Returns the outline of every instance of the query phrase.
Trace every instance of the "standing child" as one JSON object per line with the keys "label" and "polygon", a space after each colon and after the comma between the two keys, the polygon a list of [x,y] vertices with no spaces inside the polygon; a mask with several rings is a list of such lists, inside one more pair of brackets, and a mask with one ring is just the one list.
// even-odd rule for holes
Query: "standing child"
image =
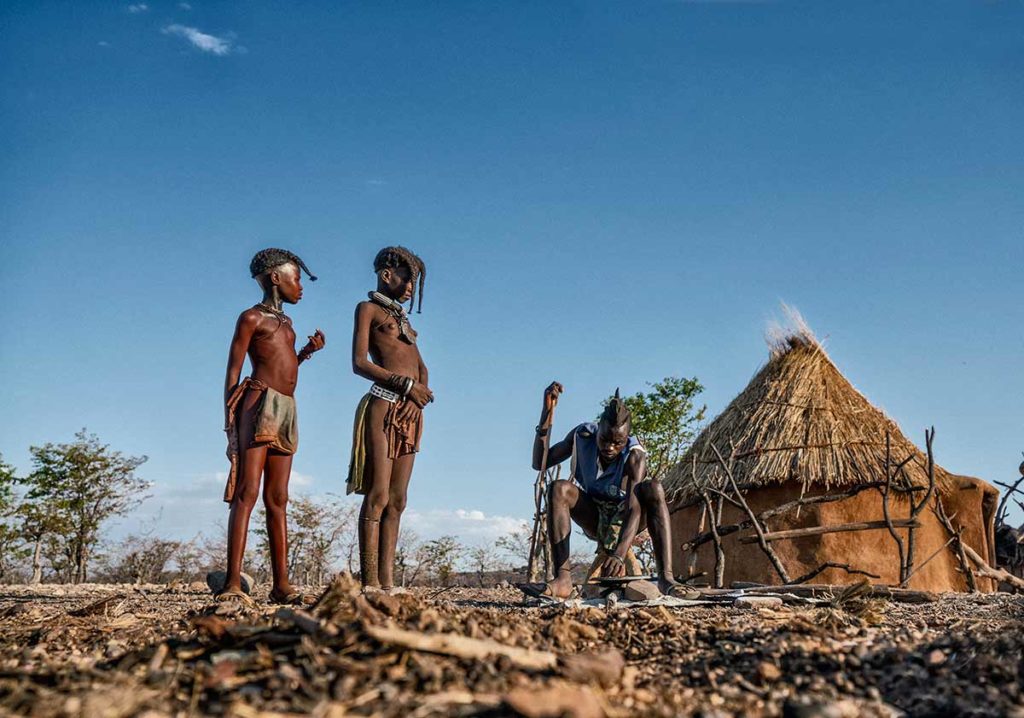
{"label": "standing child", "polygon": [[[282,310],[283,304],[296,304],[302,296],[300,268],[316,280],[299,257],[288,251],[271,248],[257,252],[250,264],[250,271],[263,290],[263,300],[239,315],[230,348],[225,383],[225,430],[228,436],[228,454],[231,464],[224,500],[230,504],[227,547],[227,573],[224,587],[217,595],[218,600],[237,598],[247,601],[241,585],[241,568],[250,516],[260,491],[261,476],[265,478],[263,490],[273,578],[270,600],[279,603],[299,603],[303,599],[291,586],[287,573],[287,530],[286,507],[292,458],[298,443],[296,408],[294,395],[299,365],[325,346],[325,337],[318,328],[301,350],[295,351],[296,335],[291,321]],[[251,363],[252,375],[238,382],[247,354]]]}
{"label": "standing child", "polygon": [[364,494],[359,523],[361,578],[364,588],[394,589],[393,568],[401,515],[406,505],[408,485],[422,432],[422,409],[434,399],[428,385],[428,374],[417,346],[417,333],[412,329],[403,303],[409,300],[411,308],[415,300],[417,281],[422,305],[425,265],[419,257],[403,247],[386,247],[379,252],[374,261],[378,289],[356,307],[353,340],[352,366],[355,374],[375,382],[357,407],[347,492]]}

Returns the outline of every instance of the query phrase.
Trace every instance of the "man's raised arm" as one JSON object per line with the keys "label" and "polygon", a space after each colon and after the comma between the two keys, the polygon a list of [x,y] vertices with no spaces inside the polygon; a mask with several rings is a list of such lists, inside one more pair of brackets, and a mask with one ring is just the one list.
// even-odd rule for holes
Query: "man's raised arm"
{"label": "man's raised arm", "polygon": [[[532,461],[533,469],[539,471],[543,460],[545,443],[550,433],[554,409],[561,393],[564,389],[560,383],[554,382],[545,389],[542,410],[536,432],[533,448]],[[549,446],[548,451],[546,468],[560,463],[571,456],[573,432],[571,430],[563,440]]]}

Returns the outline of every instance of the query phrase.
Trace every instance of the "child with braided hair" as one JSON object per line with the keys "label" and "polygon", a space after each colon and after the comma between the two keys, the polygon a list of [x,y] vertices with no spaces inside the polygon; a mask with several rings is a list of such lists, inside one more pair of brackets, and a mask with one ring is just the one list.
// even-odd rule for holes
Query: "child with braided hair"
{"label": "child with braided hair", "polygon": [[[317,280],[297,255],[282,249],[270,248],[257,252],[250,264],[250,271],[263,290],[263,301],[240,313],[229,352],[225,384],[225,429],[227,433],[230,468],[224,499],[230,506],[227,547],[227,572],[224,586],[217,594],[217,600],[238,599],[249,602],[241,584],[241,568],[250,516],[260,492],[261,476],[270,548],[273,582],[270,599],[278,603],[300,603],[304,598],[292,588],[288,578],[286,505],[292,459],[298,444],[296,409],[294,394],[299,366],[325,345],[325,336],[318,328],[301,350],[295,351],[296,336],[291,320],[283,311],[283,304],[295,304],[302,298],[300,267],[313,281]],[[252,374],[239,382],[247,354],[251,362]]]}
{"label": "child with braided hair", "polygon": [[426,266],[419,257],[404,247],[395,246],[382,249],[373,261],[378,288],[356,307],[353,338],[352,365],[356,374],[375,383],[357,407],[347,487],[347,493],[364,494],[359,523],[361,578],[364,589],[394,590],[393,570],[400,518],[406,504],[407,490],[422,432],[422,409],[434,399],[428,385],[428,373],[417,346],[417,333],[412,329],[404,303],[414,304],[418,282],[421,309]]}
{"label": "child with braided hair", "polygon": [[[558,599],[570,597],[573,588],[569,564],[571,523],[579,525],[587,536],[597,541],[601,552],[606,556],[601,567],[601,577],[624,577],[627,554],[636,535],[646,527],[651,533],[658,573],[658,586],[664,594],[684,598],[695,598],[696,594],[675,581],[672,569],[671,533],[667,503],[660,481],[647,475],[645,450],[636,437],[631,435],[631,413],[616,389],[614,397],[607,403],[597,423],[583,423],[571,430],[564,439],[550,446],[547,455],[548,468],[571,458],[570,479],[551,482],[548,499],[549,515],[548,527],[555,577],[550,584],[524,584],[523,589],[528,595]],[[543,460],[545,440],[550,431],[554,408],[563,389],[560,383],[554,382],[545,390],[543,407],[533,449],[533,469],[539,471]]]}

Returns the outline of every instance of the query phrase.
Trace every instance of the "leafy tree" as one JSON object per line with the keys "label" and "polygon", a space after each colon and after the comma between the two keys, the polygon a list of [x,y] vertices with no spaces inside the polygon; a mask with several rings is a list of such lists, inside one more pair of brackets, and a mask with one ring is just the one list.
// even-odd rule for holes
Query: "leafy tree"
{"label": "leafy tree", "polygon": [[484,544],[472,547],[469,551],[469,556],[471,568],[475,572],[477,581],[479,587],[483,588],[485,584],[485,578],[486,574],[505,569],[507,566],[506,562],[501,561],[497,547],[494,545]]}
{"label": "leafy tree", "polygon": [[5,463],[0,455],[0,582],[6,580],[13,565],[28,554],[24,549],[24,538],[16,522],[17,504],[14,487],[17,481],[13,467]]}
{"label": "leafy tree", "polygon": [[[288,518],[288,562],[289,574],[296,577],[304,584],[317,586],[326,583],[346,547],[343,539],[356,535],[359,505],[331,495],[320,498],[299,495],[290,498],[287,512]],[[258,538],[258,551],[264,563],[263,570],[269,567],[269,538],[265,524],[265,511],[260,508],[252,531]]]}
{"label": "leafy tree", "polygon": [[[419,559],[422,555],[421,547],[422,545],[417,534],[409,528],[401,528],[399,534],[396,547],[395,567],[398,577],[398,581],[401,586],[413,585],[419,576],[424,564]],[[355,572],[351,567],[349,572]]]}
{"label": "leafy tree", "polygon": [[703,387],[696,378],[667,377],[661,381],[649,384],[651,391],[628,396],[624,400],[632,415],[632,431],[640,440],[647,451],[647,467],[649,475],[655,478],[663,478],[666,472],[677,463],[696,435],[700,422],[705,419],[706,406],[695,407],[694,399],[703,391]]}
{"label": "leafy tree", "polygon": [[20,482],[26,486],[23,509],[27,529],[34,541],[36,554],[34,576],[38,580],[40,562],[39,555],[45,539],[52,552],[49,556],[51,563],[64,578],[74,583],[82,583],[87,579],[88,565],[99,539],[100,528],[108,519],[125,514],[140,503],[151,484],[135,476],[135,470],[148,459],[144,456],[138,457],[126,456],[101,443],[96,435],[88,435],[83,428],[71,443],[45,445],[30,448],[34,471]]}
{"label": "leafy tree", "polygon": [[130,535],[115,549],[112,555],[103,557],[100,564],[106,564],[106,568],[103,572],[103,580],[115,583],[132,583],[137,584],[165,582],[168,578],[167,565],[175,559],[185,544],[180,541],[163,539],[146,535]]}
{"label": "leafy tree", "polygon": [[515,567],[527,566],[530,549],[530,543],[532,532],[530,525],[524,522],[516,529],[507,533],[496,540],[495,547],[500,551],[504,552]]}
{"label": "leafy tree", "polygon": [[453,536],[447,535],[427,542],[420,548],[421,561],[431,572],[438,583],[443,586],[448,586],[455,574],[457,562],[466,548]]}

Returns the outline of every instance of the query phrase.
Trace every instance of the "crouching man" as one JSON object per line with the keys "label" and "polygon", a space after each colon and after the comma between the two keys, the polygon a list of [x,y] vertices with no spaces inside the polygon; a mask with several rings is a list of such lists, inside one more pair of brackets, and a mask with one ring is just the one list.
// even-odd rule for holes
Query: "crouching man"
{"label": "crouching man", "polygon": [[[553,466],[571,458],[570,479],[551,483],[548,501],[548,526],[555,577],[551,583],[526,586],[527,594],[558,599],[569,598],[573,588],[569,565],[571,529],[573,521],[608,554],[599,572],[603,578],[625,576],[626,556],[636,535],[645,528],[649,530],[654,548],[659,587],[663,594],[691,599],[697,594],[675,581],[672,570],[671,535],[667,503],[661,482],[647,475],[645,450],[637,438],[630,434],[631,418],[629,410],[617,392],[606,406],[598,423],[581,423],[548,449],[547,466]],[[547,436],[550,432],[553,410],[564,387],[555,381],[545,390],[543,407],[533,448],[533,469],[540,470]]]}

